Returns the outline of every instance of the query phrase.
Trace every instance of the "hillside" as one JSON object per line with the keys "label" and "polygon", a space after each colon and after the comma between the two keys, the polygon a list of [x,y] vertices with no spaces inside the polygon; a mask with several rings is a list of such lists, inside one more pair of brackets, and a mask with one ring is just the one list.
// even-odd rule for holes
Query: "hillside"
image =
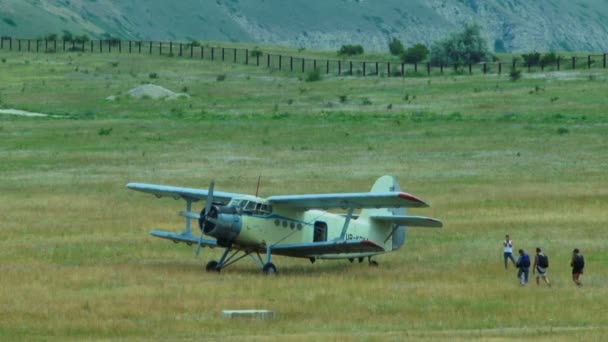
{"label": "hillside", "polygon": [[0,34],[18,37],[34,37],[66,30],[76,34],[85,33],[93,38],[107,34],[124,38],[148,40],[189,40],[254,42],[322,49],[335,49],[343,44],[352,43],[363,44],[367,50],[385,50],[390,37],[397,37],[407,45],[421,42],[428,45],[456,30],[464,23],[476,21],[484,27],[490,48],[498,52],[545,51],[608,51],[608,0],[565,1],[479,0],[414,0],[405,2],[398,0],[371,1],[367,0],[290,0],[288,7],[282,0],[218,0],[214,1],[184,0],[169,2],[157,0],[108,1],[86,0],[0,0]]}

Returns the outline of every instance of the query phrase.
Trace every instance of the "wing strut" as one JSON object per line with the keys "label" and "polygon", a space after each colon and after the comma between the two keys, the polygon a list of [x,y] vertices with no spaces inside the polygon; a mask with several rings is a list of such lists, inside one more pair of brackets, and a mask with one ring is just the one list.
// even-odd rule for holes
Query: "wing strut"
{"label": "wing strut", "polygon": [[350,207],[344,223],[340,237],[340,240],[345,241],[346,234],[351,217],[352,219],[354,208],[352,207]]}

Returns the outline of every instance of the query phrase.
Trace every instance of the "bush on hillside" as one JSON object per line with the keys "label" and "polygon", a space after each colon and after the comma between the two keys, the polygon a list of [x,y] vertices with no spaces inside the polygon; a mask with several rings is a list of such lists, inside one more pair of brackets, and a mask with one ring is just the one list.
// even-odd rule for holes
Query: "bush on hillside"
{"label": "bush on hillside", "polygon": [[541,57],[540,64],[543,66],[553,65],[556,64],[557,60],[557,56],[554,52],[550,52],[550,53],[545,54]]}
{"label": "bush on hillside", "polygon": [[488,49],[487,42],[481,33],[481,27],[476,24],[465,24],[462,32],[452,33],[448,38],[435,42],[431,49],[431,63],[434,65],[465,65],[479,62],[490,59],[491,55]]}
{"label": "bush on hillside", "polygon": [[315,69],[307,73],[307,76],[305,80],[307,82],[313,82],[322,80],[322,76],[321,71],[319,68],[315,68]]}
{"label": "bush on hillside", "polygon": [[347,45],[342,45],[342,46],[338,52],[339,57],[340,56],[344,56],[344,55],[348,56],[359,55],[364,53],[364,48],[360,45],[353,45],[349,44]]}
{"label": "bush on hillside", "polygon": [[393,38],[391,42],[389,42],[389,51],[392,55],[399,56],[405,52],[404,46],[403,45],[400,40],[396,39],[398,38]]}
{"label": "bush on hillside", "polygon": [[532,52],[534,53],[523,54],[521,55],[523,60],[524,60],[525,65],[530,66],[534,66],[539,65],[541,59],[541,55],[537,52]]}
{"label": "bush on hillside", "polygon": [[424,61],[427,57],[429,53],[428,49],[425,45],[421,44],[417,44],[405,50],[401,56],[401,59],[403,63],[415,64]]}

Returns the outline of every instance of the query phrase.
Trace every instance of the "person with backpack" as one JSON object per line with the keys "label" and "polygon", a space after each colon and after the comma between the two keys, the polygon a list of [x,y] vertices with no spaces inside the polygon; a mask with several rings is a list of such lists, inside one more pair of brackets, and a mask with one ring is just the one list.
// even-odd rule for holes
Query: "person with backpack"
{"label": "person with backpack", "polygon": [[520,285],[525,286],[528,282],[529,271],[530,263],[531,265],[529,255],[525,253],[523,249],[519,249],[519,257],[516,263],[516,267],[518,268],[517,278],[519,279],[520,283]]}
{"label": "person with backpack", "polygon": [[572,268],[572,278],[574,282],[577,286],[581,286],[583,285],[581,279],[580,281],[580,277],[583,273],[584,268],[585,264],[583,255],[580,252],[578,248],[573,249],[573,254],[570,265]]}
{"label": "person with backpack", "polygon": [[536,276],[536,282],[538,287],[540,283],[540,279],[541,277],[550,288],[551,284],[547,276],[547,271],[549,266],[549,262],[548,257],[542,251],[540,247],[536,247],[536,253],[534,261],[533,272]]}

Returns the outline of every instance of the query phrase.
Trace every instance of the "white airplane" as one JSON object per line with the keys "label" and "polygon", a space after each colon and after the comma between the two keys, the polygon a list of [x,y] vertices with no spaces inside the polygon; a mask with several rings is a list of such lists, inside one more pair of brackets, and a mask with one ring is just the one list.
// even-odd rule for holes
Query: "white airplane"
{"label": "white airplane", "polygon": [[[348,259],[352,262],[357,259],[361,262],[367,257],[370,265],[377,266],[373,256],[399,249],[405,243],[406,227],[442,227],[442,223],[436,219],[420,216],[406,216],[405,207],[429,207],[424,201],[410,194],[401,191],[397,182],[392,176],[383,176],[376,181],[370,192],[357,193],[309,194],[273,196],[266,198],[242,194],[214,191],[213,181],[208,190],[138,183],[126,184],[129,189],[150,193],[160,197],[169,197],[186,200],[186,210],[179,213],[185,218],[185,229],[181,233],[153,230],[151,235],[177,242],[184,242],[189,245],[196,244],[196,255],[202,247],[222,247],[224,251],[219,260],[210,261],[206,266],[206,271],[219,271],[249,255],[265,274],[277,273],[277,268],[271,261],[272,255],[307,258],[313,263],[317,259]],[[200,214],[192,211],[192,203],[203,200],[207,202]],[[201,236],[192,235],[191,220],[197,220]],[[346,213],[330,213],[327,209],[344,209]],[[259,253],[265,253],[265,260]]]}

